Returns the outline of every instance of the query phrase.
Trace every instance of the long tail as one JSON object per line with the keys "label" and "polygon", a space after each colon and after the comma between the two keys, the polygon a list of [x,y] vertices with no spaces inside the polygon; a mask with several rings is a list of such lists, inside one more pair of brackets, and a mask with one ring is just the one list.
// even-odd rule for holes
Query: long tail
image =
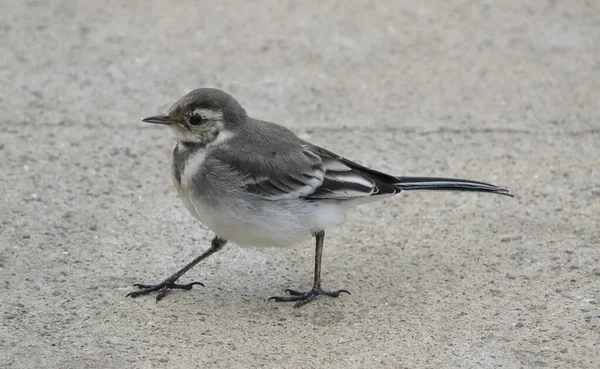
{"label": "long tail", "polygon": [[399,181],[393,186],[402,191],[419,190],[459,191],[486,192],[514,197],[508,190],[491,184],[468,180],[446,178],[424,177],[397,177]]}

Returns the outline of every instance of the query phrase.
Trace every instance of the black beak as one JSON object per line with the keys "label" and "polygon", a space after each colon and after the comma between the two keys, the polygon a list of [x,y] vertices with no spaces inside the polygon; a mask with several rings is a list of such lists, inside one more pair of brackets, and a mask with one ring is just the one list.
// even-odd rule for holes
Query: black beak
{"label": "black beak", "polygon": [[174,123],[167,114],[160,114],[162,115],[158,115],[149,117],[142,119],[143,122],[159,124],[168,125],[170,125]]}

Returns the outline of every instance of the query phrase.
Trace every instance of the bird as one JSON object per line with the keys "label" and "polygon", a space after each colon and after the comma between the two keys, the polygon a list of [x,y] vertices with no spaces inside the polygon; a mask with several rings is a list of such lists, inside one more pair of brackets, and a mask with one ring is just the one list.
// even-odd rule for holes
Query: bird
{"label": "bird", "polygon": [[185,273],[203,260],[220,250],[230,241],[242,246],[265,247],[289,247],[312,237],[315,243],[314,275],[312,288],[307,291],[287,289],[283,295],[268,298],[277,302],[295,302],[294,307],[299,307],[312,301],[318,296],[339,297],[342,293],[351,294],[347,289],[328,290],[321,288],[321,263],[326,230],[341,224],[347,212],[359,205],[385,199],[404,191],[425,190],[470,191],[512,196],[507,189],[483,182],[449,178],[394,176],[359,164],[300,138],[290,130],[275,123],[252,118],[235,98],[222,90],[213,88],[198,88],[181,97],[166,113],[143,118],[143,122],[169,126],[177,139],[172,151],[171,175],[178,194],[189,213],[215,234],[208,249],[175,273],[157,284],[133,284],[138,288],[126,295],[133,298],[157,291],[156,302],[160,301],[173,289],[191,290],[194,285],[205,285],[199,282],[181,284],[177,282]]}

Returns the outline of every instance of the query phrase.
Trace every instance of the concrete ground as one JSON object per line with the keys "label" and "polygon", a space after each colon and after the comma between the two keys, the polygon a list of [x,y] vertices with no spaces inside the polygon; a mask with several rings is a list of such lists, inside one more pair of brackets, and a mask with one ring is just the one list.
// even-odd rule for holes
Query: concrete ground
{"label": "concrete ground", "polygon": [[[0,190],[0,277],[1,281],[0,368],[599,368],[600,359],[600,4],[596,1],[365,1],[163,2],[7,0],[0,3]],[[324,287],[351,289],[352,296],[322,298],[300,309],[265,299],[286,289],[311,287],[313,248],[309,240],[299,248],[255,250],[232,245],[186,275],[184,281],[202,280],[207,287],[172,293],[157,305],[153,297],[125,298],[135,282],[158,282],[207,248],[211,233],[188,215],[171,186],[168,166],[173,138],[169,130],[140,123],[142,117],[163,112],[181,95],[200,86],[219,86],[235,95],[252,116],[279,122],[305,138],[374,168],[399,174],[453,176],[487,181],[508,187],[517,197],[447,193],[409,193],[355,210],[342,227],[328,232],[324,258]]]}

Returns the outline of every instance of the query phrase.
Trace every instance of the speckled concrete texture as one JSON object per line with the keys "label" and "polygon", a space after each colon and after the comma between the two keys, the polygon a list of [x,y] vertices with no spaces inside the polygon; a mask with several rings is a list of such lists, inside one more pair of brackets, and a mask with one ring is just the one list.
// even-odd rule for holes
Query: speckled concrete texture
{"label": "speckled concrete texture", "polygon": [[[600,358],[600,3],[596,1],[309,1],[81,1],[7,0],[0,2],[0,296],[0,368],[599,368]],[[324,258],[324,288],[347,288],[354,294],[336,299],[322,298],[300,309],[265,299],[288,288],[308,288],[312,280],[313,245],[309,242],[292,249],[242,249],[233,244],[184,276],[183,281],[201,280],[207,287],[171,293],[158,305],[152,297],[124,298],[134,282],[158,282],[207,248],[212,234],[187,214],[171,185],[168,166],[173,137],[168,130],[140,123],[140,118],[162,112],[183,94],[202,85],[222,88],[236,96],[252,116],[281,123],[305,138],[365,165],[396,174],[452,176],[487,181],[508,187],[517,198],[461,193],[410,193],[356,209],[342,226],[327,233]]]}

